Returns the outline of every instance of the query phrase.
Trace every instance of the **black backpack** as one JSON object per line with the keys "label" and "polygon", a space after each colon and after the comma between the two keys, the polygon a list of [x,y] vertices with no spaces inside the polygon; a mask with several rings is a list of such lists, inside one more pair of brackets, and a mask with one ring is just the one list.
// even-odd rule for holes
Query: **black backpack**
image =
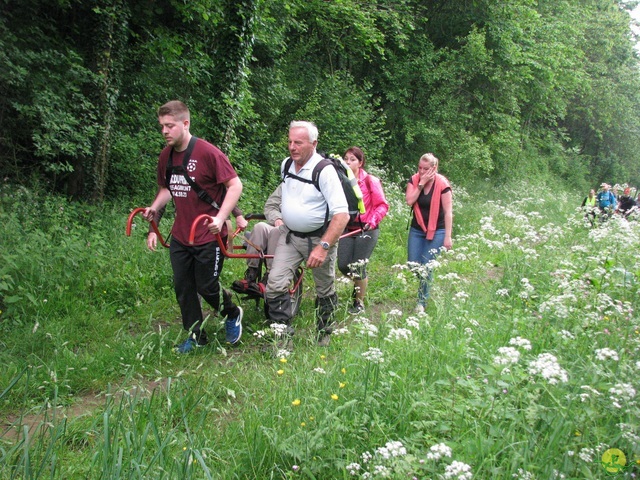
{"label": "black backpack", "polygon": [[[347,201],[349,213],[349,223],[356,223],[359,219],[360,213],[364,213],[364,208],[360,211],[361,204],[361,200],[356,193],[347,172],[346,167],[339,159],[328,157],[323,158],[314,168],[312,172],[311,180],[306,179],[289,172],[293,160],[289,157],[285,162],[282,181],[289,177],[305,183],[313,184],[318,191],[320,191],[319,182],[319,177],[322,170],[329,165],[333,167],[336,171]],[[328,205],[325,220],[325,224],[328,222]],[[357,179],[354,178],[355,185],[357,186]]]}

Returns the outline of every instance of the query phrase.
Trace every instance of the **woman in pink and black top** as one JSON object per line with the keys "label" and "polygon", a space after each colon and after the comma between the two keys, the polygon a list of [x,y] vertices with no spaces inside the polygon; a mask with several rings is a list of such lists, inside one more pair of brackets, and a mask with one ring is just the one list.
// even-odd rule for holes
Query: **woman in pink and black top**
{"label": "woman in pink and black top", "polygon": [[413,175],[407,185],[406,192],[406,203],[413,208],[413,216],[408,241],[408,262],[422,265],[426,265],[426,271],[420,274],[420,286],[418,294],[418,304],[416,310],[419,313],[423,312],[429,297],[429,283],[432,278],[432,270],[428,265],[436,256],[442,247],[448,250],[452,248],[452,224],[453,220],[452,205],[452,191],[448,180],[443,176],[437,173],[438,165],[438,159],[431,153],[426,153],[420,159],[417,173]]}
{"label": "woman in pink and black top", "polygon": [[357,314],[364,311],[364,300],[366,293],[368,280],[366,269],[366,265],[377,243],[379,235],[378,225],[388,212],[389,206],[384,194],[380,179],[364,171],[365,159],[363,151],[357,147],[350,147],[344,155],[344,159],[353,172],[362,193],[366,212],[360,216],[355,222],[347,226],[347,230],[355,230],[360,228],[364,230],[361,234],[343,238],[338,243],[338,268],[345,275],[350,277],[354,281],[353,303],[348,310],[350,314]]}

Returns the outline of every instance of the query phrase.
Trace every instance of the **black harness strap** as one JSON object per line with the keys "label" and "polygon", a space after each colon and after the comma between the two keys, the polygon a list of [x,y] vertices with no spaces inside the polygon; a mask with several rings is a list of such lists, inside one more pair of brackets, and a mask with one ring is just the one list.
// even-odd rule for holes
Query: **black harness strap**
{"label": "black harness strap", "polygon": [[170,152],[166,170],[166,180],[167,186],[169,188],[171,176],[174,172],[183,175],[185,179],[200,199],[213,206],[217,210],[221,209],[218,203],[213,200],[210,195],[193,180],[188,174],[187,167],[194,147],[198,137],[192,136],[188,145],[184,153],[183,161],[182,165],[174,166],[173,163],[173,153],[174,149],[172,148]]}

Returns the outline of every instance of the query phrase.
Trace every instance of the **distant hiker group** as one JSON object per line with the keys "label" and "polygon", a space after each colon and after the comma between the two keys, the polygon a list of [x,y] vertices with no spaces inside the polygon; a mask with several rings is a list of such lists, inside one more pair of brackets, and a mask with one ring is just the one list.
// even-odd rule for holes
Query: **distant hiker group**
{"label": "distant hiker group", "polygon": [[[585,217],[593,226],[599,217],[603,222],[613,215],[619,215],[624,218],[628,217],[639,210],[640,200],[640,191],[627,185],[618,185],[612,186],[606,183],[602,183],[598,191],[591,189],[588,194],[583,200],[581,205],[585,210]],[[620,190],[624,193],[619,194]]]}

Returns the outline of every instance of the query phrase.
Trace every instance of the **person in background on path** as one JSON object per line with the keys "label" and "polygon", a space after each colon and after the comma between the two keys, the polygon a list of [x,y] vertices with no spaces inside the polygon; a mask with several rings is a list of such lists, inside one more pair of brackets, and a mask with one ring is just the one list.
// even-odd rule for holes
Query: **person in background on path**
{"label": "person in background on path", "polygon": [[426,153],[420,158],[417,173],[413,175],[407,184],[405,197],[408,205],[412,207],[413,213],[408,241],[408,263],[425,265],[426,271],[420,274],[420,285],[418,295],[417,313],[423,313],[429,297],[429,287],[433,274],[429,264],[437,255],[442,247],[448,250],[452,248],[453,203],[452,198],[452,191],[448,180],[443,176],[437,173],[439,161],[432,153]]}
{"label": "person in background on path", "polygon": [[596,215],[595,211],[596,209],[596,193],[594,189],[591,189],[587,197],[585,197],[581,205],[585,211],[585,219],[589,220],[593,227],[595,221]]}
{"label": "person in background on path", "polygon": [[357,314],[364,311],[364,299],[366,294],[368,282],[366,266],[378,240],[380,232],[378,226],[389,210],[389,204],[386,200],[380,179],[364,171],[365,159],[363,151],[358,147],[349,147],[345,154],[344,160],[351,169],[363,194],[363,199],[366,211],[358,217],[355,221],[348,224],[345,233],[359,229],[364,231],[360,234],[341,238],[338,245],[338,267],[341,272],[352,279],[354,283],[353,303],[348,310],[350,314]]}
{"label": "person in background on path", "polygon": [[[273,255],[280,236],[280,231],[278,227],[284,224],[281,212],[282,188],[280,184],[268,198],[264,207],[264,214],[267,222],[260,222],[255,224],[252,230],[247,236],[249,241],[246,246],[246,253],[253,255],[265,254],[268,255]],[[262,279],[258,280],[260,257],[246,259],[247,269],[245,272],[244,279],[234,281],[232,289],[239,293],[264,293],[266,286],[269,270],[273,259],[265,259],[266,272]]]}
{"label": "person in background on path", "polygon": [[614,194],[610,191],[610,185],[606,183],[601,183],[601,191],[597,195],[597,203],[598,207],[602,213],[608,215],[612,213],[616,210],[617,204],[616,198]]}
{"label": "person in background on path", "polygon": [[[158,221],[158,213],[172,198],[175,205],[175,220],[171,231],[170,258],[173,271],[175,293],[181,311],[183,326],[189,334],[186,340],[174,348],[177,353],[184,354],[208,343],[207,334],[203,327],[203,317],[199,295],[225,318],[226,341],[231,344],[238,343],[242,333],[242,309],[232,302],[230,293],[223,291],[223,306],[220,310],[220,290],[219,277],[222,270],[224,257],[216,240],[216,233],[226,240],[227,232],[226,221],[238,201],[242,191],[242,184],[226,156],[214,145],[190,134],[190,113],[186,105],[179,101],[171,101],[158,108],[158,119],[167,145],[160,154],[157,169],[158,192],[151,206],[146,208],[143,214],[145,219]],[[198,228],[193,245],[189,245],[189,235],[193,221],[201,214],[211,215],[212,219],[207,228]],[[206,191],[212,202],[199,198],[196,187]],[[194,188],[186,179],[187,174],[194,183]]]}
{"label": "person in background on path", "polygon": [[636,202],[631,195],[631,190],[628,186],[623,190],[623,195],[620,196],[617,210],[619,214],[626,218],[634,211],[636,206]]}
{"label": "person in background on path", "polygon": [[281,162],[282,188],[281,214],[284,225],[280,226],[280,236],[275,252],[267,283],[266,296],[270,318],[276,323],[286,325],[286,337],[279,343],[286,348],[292,345],[290,341],[294,331],[291,325],[292,313],[289,286],[299,265],[304,261],[312,271],[316,288],[316,316],[319,346],[329,345],[331,330],[330,324],[337,305],[337,296],[335,290],[335,262],[337,251],[337,243],[349,220],[348,205],[340,179],[334,167],[326,167],[321,170],[318,181],[319,190],[310,182],[314,168],[323,158],[316,151],[318,140],[318,129],[313,123],[304,121],[292,121],[289,128],[288,145],[291,162],[286,172],[287,158]]}

